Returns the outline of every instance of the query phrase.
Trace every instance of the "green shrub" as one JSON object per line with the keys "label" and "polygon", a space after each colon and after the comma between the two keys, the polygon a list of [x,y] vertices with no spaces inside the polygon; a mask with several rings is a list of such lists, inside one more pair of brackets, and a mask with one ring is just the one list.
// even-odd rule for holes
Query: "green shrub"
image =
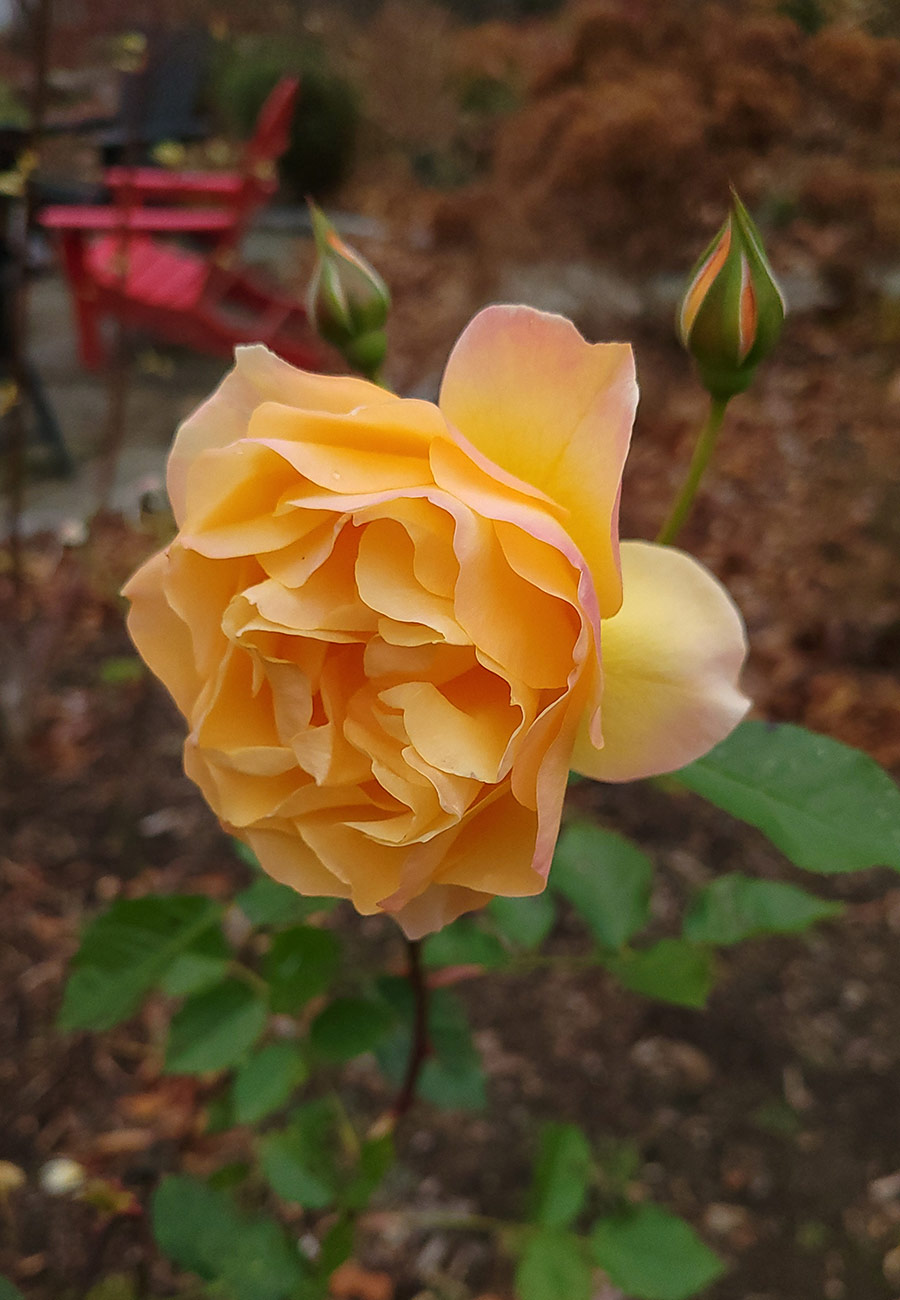
{"label": "green shrub", "polygon": [[251,134],[264,101],[279,79],[287,74],[300,76],[301,86],[288,149],[280,161],[279,171],[283,184],[296,197],[325,195],[345,179],[352,161],[359,118],[358,98],[354,86],[330,69],[320,47],[268,38],[238,42],[222,51],[214,78],[213,93],[214,105],[229,128],[248,138]]}
{"label": "green shrub", "polygon": [[0,78],[0,125],[7,126],[26,126],[29,118],[28,110],[23,104],[18,93],[7,80]]}

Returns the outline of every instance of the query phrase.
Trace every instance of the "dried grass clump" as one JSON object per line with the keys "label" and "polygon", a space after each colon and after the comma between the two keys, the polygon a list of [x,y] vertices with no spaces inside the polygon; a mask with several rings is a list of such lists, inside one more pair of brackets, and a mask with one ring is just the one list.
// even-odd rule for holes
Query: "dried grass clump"
{"label": "dried grass clump", "polygon": [[[494,23],[447,32],[442,58],[457,93],[456,139],[467,145],[470,181],[431,198],[426,224],[436,247],[472,249],[483,268],[509,261],[602,259],[636,271],[684,266],[721,221],[730,182],[794,244],[822,249],[826,225],[839,230],[843,272],[869,255],[900,248],[900,209],[896,177],[900,116],[900,42],[845,23],[811,35],[776,10],[776,0],[737,2],[690,0],[571,0],[556,16],[518,24]],[[459,89],[481,79],[511,90],[503,111],[467,111]],[[402,0],[390,0],[383,12],[410,15]]]}
{"label": "dried grass clump", "polygon": [[879,250],[896,256],[900,251],[900,168],[880,169],[872,178],[872,223],[874,239]]}
{"label": "dried grass clump", "polygon": [[[682,231],[699,193],[727,183],[724,170],[704,158],[705,111],[692,78],[675,68],[636,67],[629,77],[562,89],[529,105],[500,127],[492,174],[496,188],[516,194],[522,216],[541,227],[548,242],[562,249],[612,247],[629,258],[655,257],[671,239],[673,231]],[[640,230],[635,227],[634,212],[641,212]]]}
{"label": "dried grass clump", "polygon": [[858,29],[827,28],[810,39],[807,49],[807,64],[815,89],[838,106],[851,110],[861,125],[876,126],[880,120],[885,98],[897,73],[890,67],[895,53],[885,47],[896,44],[873,37]]}
{"label": "dried grass clump", "polygon": [[871,208],[873,193],[872,177],[867,171],[842,155],[818,160],[810,170],[803,183],[800,196],[804,210],[815,219],[825,222],[847,220],[852,214],[856,219]]}
{"label": "dried grass clump", "polygon": [[445,147],[452,141],[456,127],[456,106],[452,89],[452,50],[454,26],[447,10],[429,0],[387,0],[368,27],[365,40],[360,43],[356,61],[360,82],[365,88],[365,105],[368,118],[386,139],[408,148],[426,147],[431,149]]}
{"label": "dried grass clump", "polygon": [[752,151],[766,150],[789,134],[802,109],[802,97],[795,82],[760,64],[749,63],[723,69],[716,79],[712,93],[711,112],[708,128],[710,140],[719,146]]}

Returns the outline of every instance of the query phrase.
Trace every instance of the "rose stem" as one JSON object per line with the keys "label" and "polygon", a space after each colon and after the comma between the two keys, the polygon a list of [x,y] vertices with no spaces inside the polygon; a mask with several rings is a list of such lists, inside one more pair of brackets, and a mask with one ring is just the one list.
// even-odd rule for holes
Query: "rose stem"
{"label": "rose stem", "polygon": [[690,513],[700,482],[712,455],[723,420],[728,400],[712,397],[707,418],[698,436],[686,478],[665,522],[656,539],[659,545],[672,545]]}
{"label": "rose stem", "polygon": [[412,1039],[405,1077],[392,1108],[392,1115],[395,1121],[400,1119],[409,1109],[413,1101],[419,1074],[428,1054],[428,991],[423,972],[421,957],[421,942],[417,940],[407,940],[408,962],[408,978],[414,995],[414,1014]]}

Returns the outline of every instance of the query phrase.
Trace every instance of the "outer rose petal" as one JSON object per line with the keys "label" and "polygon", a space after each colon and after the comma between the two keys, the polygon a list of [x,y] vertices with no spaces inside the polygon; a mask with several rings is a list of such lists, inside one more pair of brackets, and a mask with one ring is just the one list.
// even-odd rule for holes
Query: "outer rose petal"
{"label": "outer rose petal", "polygon": [[196,670],[193,644],[189,628],[173,610],[165,595],[165,581],[169,566],[168,556],[163,550],[144,563],[123,588],[123,595],[132,602],[127,619],[128,631],[141,656],[154,673],[163,681],[181,711],[188,716],[203,683]]}
{"label": "outer rose petal", "polygon": [[297,369],[272,353],[262,344],[236,348],[235,365],[215,391],[178,429],[169,458],[167,472],[167,490],[178,526],[183,524],[185,484],[188,467],[199,453],[210,448],[223,447],[247,435],[251,414],[263,402],[274,401],[309,411],[345,414],[360,407],[401,400],[377,386],[357,378],[316,374]]}
{"label": "outer rose petal", "polygon": [[421,894],[413,899],[394,915],[408,939],[419,939],[444,927],[466,912],[480,908],[490,902],[493,895],[469,889],[461,886],[436,883],[431,885]]}
{"label": "outer rose petal", "polygon": [[632,350],[627,344],[588,344],[568,320],[524,307],[493,306],[482,311],[463,332],[448,361],[438,402],[445,415],[478,450],[515,476],[538,488],[570,512],[565,525],[586,559],[596,585],[601,614],[610,618],[621,605],[622,588],[618,562],[618,496],[637,400]]}
{"label": "outer rose petal", "polygon": [[649,543],[624,541],[621,549],[624,601],[618,616],[602,624],[603,685],[600,712],[603,746],[600,750],[589,742],[586,716],[571,760],[574,771],[604,781],[625,781],[676,770],[707,752],[734,729],[750,705],[736,685],[747,648],[743,622],[728,593],[701,564],[683,552]]}

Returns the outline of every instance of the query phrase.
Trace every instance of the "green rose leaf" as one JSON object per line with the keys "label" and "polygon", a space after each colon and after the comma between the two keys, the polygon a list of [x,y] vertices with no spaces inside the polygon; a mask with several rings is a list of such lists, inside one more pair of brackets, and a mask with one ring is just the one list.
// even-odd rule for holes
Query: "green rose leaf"
{"label": "green rose leaf", "polygon": [[333,1000],[316,1018],[310,1027],[310,1041],[313,1048],[321,1057],[334,1062],[343,1062],[374,1049],[393,1026],[394,1018],[388,1006],[370,999],[346,997]]}
{"label": "green rose leaf", "polygon": [[451,1064],[433,1059],[426,1061],[419,1079],[418,1095],[436,1106],[451,1110],[476,1111],[484,1109],[487,1103],[484,1075],[477,1052],[475,1058]]}
{"label": "green rose leaf", "polygon": [[294,1091],[308,1077],[308,1068],[303,1054],[298,1046],[291,1042],[275,1042],[267,1045],[244,1061],[236,1073],[232,1091],[232,1102],[234,1121],[240,1124],[255,1124],[287,1103]]}
{"label": "green rose leaf", "polygon": [[758,880],[736,873],[720,877],[695,895],[685,919],[684,936],[693,942],[725,945],[734,944],[754,935],[803,932],[818,921],[838,916],[843,909],[840,904],[820,899],[791,884]]}
{"label": "green rose leaf", "polygon": [[58,1023],[63,1030],[83,1029],[106,1030],[133,1015],[145,994],[158,982],[171,965],[221,919],[221,906],[203,896],[178,895],[116,901],[107,912],[95,919],[85,931],[80,947],[73,960],[73,970],[66,987]]}
{"label": "green rose leaf", "polygon": [[593,1172],[593,1160],[590,1145],[581,1129],[572,1124],[550,1123],[542,1130],[539,1153],[535,1168],[532,1218],[546,1228],[569,1228],[583,1209]]}
{"label": "green rose leaf", "polygon": [[361,1146],[356,1171],[341,1198],[343,1206],[351,1210],[360,1210],[365,1208],[374,1192],[394,1162],[395,1156],[393,1138],[389,1133],[385,1135],[367,1140]]}
{"label": "green rose leaf", "polygon": [[881,865],[900,870],[900,790],[874,760],[858,750],[793,725],[745,722],[709,754],[670,777],[730,814],[759,828],[797,867],[827,873],[858,870]]}
{"label": "green rose leaf", "polygon": [[464,918],[449,925],[426,939],[423,946],[423,955],[426,966],[432,968],[461,965],[479,965],[489,970],[507,965],[508,955],[501,942],[493,935],[485,931],[479,924],[468,918]]}
{"label": "green rose leaf", "polygon": [[235,902],[251,923],[257,926],[276,926],[291,925],[303,920],[313,914],[332,910],[337,905],[337,900],[330,898],[306,897],[267,876],[261,876],[236,896]]}
{"label": "green rose leaf", "polygon": [[251,867],[256,870],[261,871],[262,869],[256,855],[250,847],[235,837],[231,837],[230,843],[233,853],[238,860],[246,865]]}
{"label": "green rose leaf", "polygon": [[270,987],[271,1008],[274,1012],[292,1014],[311,999],[327,990],[340,965],[340,943],[332,932],[307,926],[297,926],[282,931],[275,936],[263,964],[263,973]]}
{"label": "green rose leaf", "polygon": [[703,1243],[688,1224],[659,1206],[644,1204],[622,1214],[597,1221],[591,1237],[591,1249],[595,1260],[614,1284],[635,1300],[685,1300],[706,1288],[724,1273],[724,1265]]}
{"label": "green rose leaf", "polygon": [[0,1276],[0,1300],[25,1300],[20,1290],[4,1277]]}
{"label": "green rose leaf", "polygon": [[612,954],[604,959],[604,964],[628,988],[645,996],[687,1007],[700,1008],[704,1006],[712,987],[715,975],[712,955],[706,948],[694,945],[682,939],[664,939],[645,949]]}
{"label": "green rose leaf", "polygon": [[460,1000],[447,990],[438,990],[432,995],[429,1011],[429,1037],[432,1053],[423,1068],[418,1090],[421,1097],[441,1107],[465,1110],[480,1110],[486,1105],[485,1083],[480,1054],[475,1045],[465,1009]]}
{"label": "green rose leaf", "polygon": [[152,1211],[154,1234],[161,1249],[179,1268],[196,1273],[206,1282],[216,1284],[217,1292],[234,1300],[292,1300],[307,1275],[296,1250],[277,1223],[261,1216],[252,1218],[240,1214],[227,1194],[187,1176],[167,1176],[153,1196]]}
{"label": "green rose leaf", "polygon": [[345,1175],[340,1162],[341,1149],[336,1130],[336,1116],[329,1099],[320,1099],[299,1108],[286,1128],[266,1135],[260,1142],[261,1162],[264,1174],[276,1194],[285,1200],[295,1202],[308,1209],[323,1209],[338,1201]]}
{"label": "green rose leaf", "polygon": [[316,1263],[317,1274],[326,1284],[336,1269],[352,1255],[355,1236],[355,1223],[352,1216],[341,1216],[329,1229],[322,1240]]}
{"label": "green rose leaf", "polygon": [[592,1292],[592,1269],[581,1240],[572,1234],[545,1229],[530,1238],[520,1259],[515,1273],[515,1290],[518,1300],[590,1300]]}
{"label": "green rose leaf", "polygon": [[261,1034],[265,1026],[268,1010],[266,1004],[254,991],[238,980],[229,980],[188,999],[172,1020],[165,1064],[167,1073],[204,1073],[229,1068],[240,1063]]}
{"label": "green rose leaf", "polygon": [[557,845],[549,878],[550,888],[567,898],[587,923],[602,946],[608,949],[619,949],[647,923],[654,865],[643,852],[622,836],[585,822],[579,822],[565,828]]}
{"label": "green rose leaf", "polygon": [[210,987],[225,978],[231,954],[221,929],[217,927],[206,930],[197,937],[190,946],[178,955],[160,978],[159,985],[163,992],[172,997],[184,997]]}
{"label": "green rose leaf", "polygon": [[530,951],[538,948],[551,931],[556,918],[556,909],[552,895],[546,891],[533,897],[517,898],[496,897],[488,905],[486,909],[502,938],[513,948]]}

